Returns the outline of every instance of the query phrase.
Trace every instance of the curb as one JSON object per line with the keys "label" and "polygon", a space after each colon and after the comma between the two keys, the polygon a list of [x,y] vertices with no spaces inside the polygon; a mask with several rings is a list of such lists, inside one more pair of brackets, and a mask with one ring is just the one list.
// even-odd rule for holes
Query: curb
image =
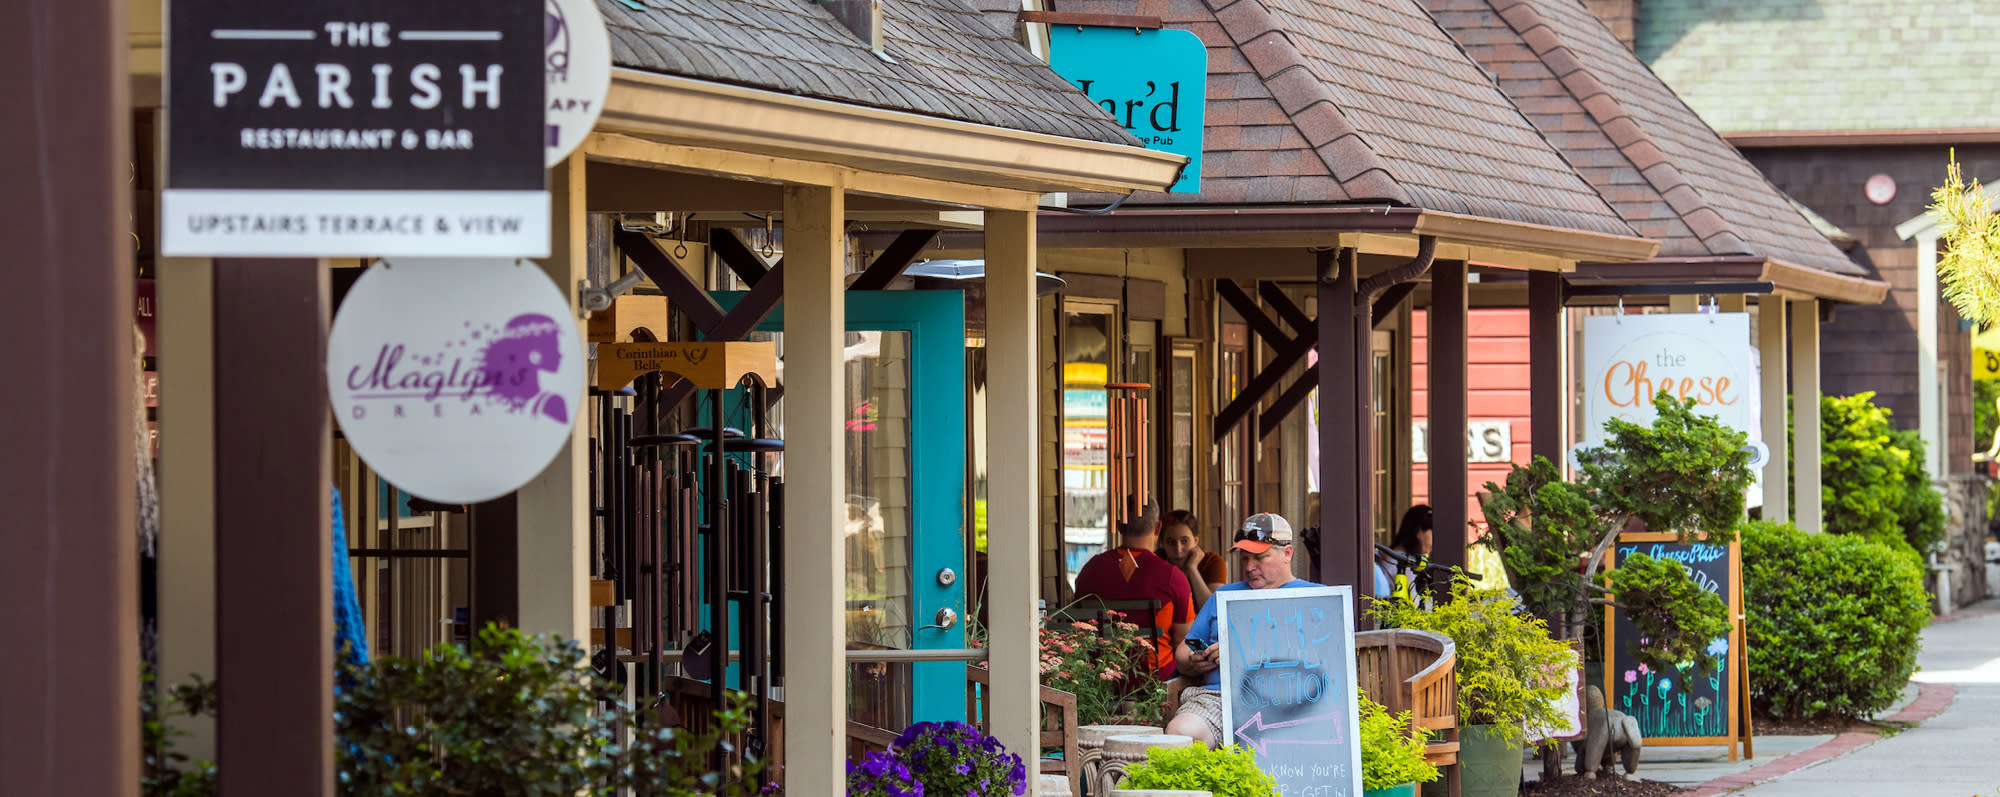
{"label": "curb", "polygon": [[1932,625],[1950,623],[2000,614],[2000,607],[1972,608],[1968,607],[1947,615],[1934,615],[1930,621]]}
{"label": "curb", "polygon": [[[1874,732],[1848,731],[1827,742],[1736,774],[1716,778],[1694,787],[1690,797],[1712,797],[1752,786],[1841,756],[1871,744],[1884,738]],[[1908,706],[1883,721],[1900,723],[1922,723],[1941,713],[1955,698],[1956,688],[1950,684],[1920,684],[1919,696]]]}

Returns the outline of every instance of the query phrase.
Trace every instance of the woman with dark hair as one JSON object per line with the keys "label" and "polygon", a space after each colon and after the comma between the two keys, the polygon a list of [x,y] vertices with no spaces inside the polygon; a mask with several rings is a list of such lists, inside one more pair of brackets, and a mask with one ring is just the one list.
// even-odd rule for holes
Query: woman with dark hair
{"label": "woman with dark hair", "polygon": [[1181,570],[1188,580],[1192,593],[1194,607],[1197,611],[1210,599],[1215,589],[1228,582],[1226,562],[1220,554],[1202,550],[1196,530],[1197,520],[1191,512],[1183,509],[1170,512],[1164,518],[1160,531],[1158,555]]}
{"label": "woman with dark hair", "polygon": [[1416,593],[1428,591],[1428,579],[1423,577],[1427,570],[1428,558],[1433,546],[1434,521],[1432,508],[1425,504],[1415,504],[1402,517],[1388,547],[1405,558],[1384,554],[1379,549],[1375,562],[1377,597],[1384,597],[1390,593],[1405,593],[1414,598]]}
{"label": "woman with dark hair", "polygon": [[1432,508],[1425,504],[1415,504],[1403,516],[1396,531],[1389,546],[1404,554],[1420,560],[1428,557],[1432,550],[1434,521]]}

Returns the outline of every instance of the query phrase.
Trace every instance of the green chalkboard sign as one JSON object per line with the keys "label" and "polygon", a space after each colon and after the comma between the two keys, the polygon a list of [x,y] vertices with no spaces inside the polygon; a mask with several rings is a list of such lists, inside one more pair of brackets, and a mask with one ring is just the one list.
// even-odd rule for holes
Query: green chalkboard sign
{"label": "green chalkboard sign", "polygon": [[1747,681],[1743,651],[1743,611],[1740,546],[1678,541],[1676,535],[1659,533],[1621,534],[1614,549],[1613,567],[1636,552],[1682,564],[1697,584],[1724,599],[1733,625],[1729,635],[1712,640],[1707,651],[1716,658],[1714,666],[1704,669],[1693,664],[1647,665],[1640,655],[1649,641],[1641,636],[1624,612],[1608,607],[1604,687],[1607,707],[1636,718],[1647,745],[1729,745],[1733,761],[1738,740],[1748,745],[1749,724],[1745,708]]}

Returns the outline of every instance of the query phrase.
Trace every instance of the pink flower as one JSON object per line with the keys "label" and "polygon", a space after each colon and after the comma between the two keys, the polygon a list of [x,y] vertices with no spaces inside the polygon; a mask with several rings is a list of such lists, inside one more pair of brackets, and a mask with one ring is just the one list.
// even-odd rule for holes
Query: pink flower
{"label": "pink flower", "polygon": [[1637,672],[1641,674],[1649,673],[1649,669],[1647,665],[1642,663],[1637,668]]}
{"label": "pink flower", "polygon": [[1624,674],[1624,679],[1627,684],[1635,683],[1638,674],[1632,670],[1627,670]]}
{"label": "pink flower", "polygon": [[1118,680],[1119,676],[1115,671],[1106,671],[1100,675],[1101,680],[1112,681]]}
{"label": "pink flower", "polygon": [[1071,622],[1071,626],[1079,630],[1094,631],[1096,630],[1094,623],[1079,621]]}

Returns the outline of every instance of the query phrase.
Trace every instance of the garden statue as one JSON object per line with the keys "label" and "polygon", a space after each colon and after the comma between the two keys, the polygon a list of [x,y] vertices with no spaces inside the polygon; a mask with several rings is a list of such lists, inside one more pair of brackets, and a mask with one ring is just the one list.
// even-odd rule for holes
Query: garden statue
{"label": "garden statue", "polygon": [[1577,755],[1577,772],[1587,778],[1595,778],[1598,770],[1610,768],[1613,754],[1620,753],[1625,779],[1637,779],[1635,774],[1643,744],[1643,740],[1637,719],[1617,710],[1608,708],[1600,688],[1594,685],[1588,688],[1586,695],[1586,738],[1574,742]]}

